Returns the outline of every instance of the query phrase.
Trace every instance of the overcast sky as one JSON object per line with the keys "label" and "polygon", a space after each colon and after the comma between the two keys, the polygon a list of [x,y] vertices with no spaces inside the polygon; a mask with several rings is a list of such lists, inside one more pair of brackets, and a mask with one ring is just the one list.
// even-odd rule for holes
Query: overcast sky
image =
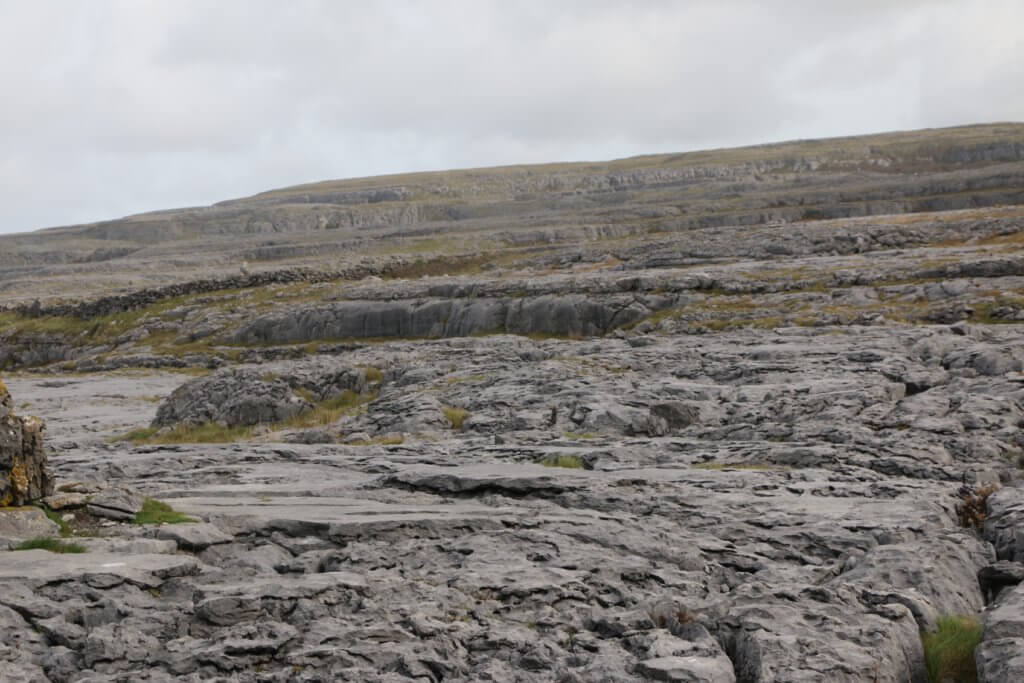
{"label": "overcast sky", "polygon": [[142,211],[203,204],[309,181],[400,172],[531,162],[589,160],[793,139],[1024,119],[1024,3],[1019,0],[613,0],[163,0],[0,0],[0,233],[113,218]]}

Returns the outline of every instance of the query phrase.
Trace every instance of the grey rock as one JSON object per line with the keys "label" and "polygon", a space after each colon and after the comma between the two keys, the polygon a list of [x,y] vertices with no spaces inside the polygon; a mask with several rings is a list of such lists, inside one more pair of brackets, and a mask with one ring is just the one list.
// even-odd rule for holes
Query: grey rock
{"label": "grey rock", "polygon": [[984,640],[993,640],[1005,638],[1011,638],[1024,639],[1024,587],[1018,586],[1003,593],[995,604],[989,607],[983,615],[984,623]]}
{"label": "grey rock", "polygon": [[7,543],[11,543],[39,537],[53,537],[59,534],[59,526],[49,519],[41,509],[33,507],[25,507],[23,508],[0,508],[0,547],[5,547]]}
{"label": "grey rock", "polygon": [[262,616],[262,610],[258,599],[238,597],[214,597],[199,603],[195,608],[197,616],[207,622],[217,626],[228,626],[244,621],[252,621]]}
{"label": "grey rock", "polygon": [[226,370],[207,377],[197,378],[179,388],[159,406],[153,426],[167,426],[182,423],[186,424],[219,423],[229,427],[254,425],[260,423],[285,420],[311,408],[307,401],[294,393],[288,383],[279,378],[267,378],[257,373]]}
{"label": "grey rock", "polygon": [[1001,683],[1020,680],[1024,679],[1024,638],[1004,638],[1002,639],[985,639],[977,648],[975,652],[975,658],[979,683]]}
{"label": "grey rock", "polygon": [[734,683],[736,679],[728,659],[724,661],[694,656],[669,656],[645,660],[639,663],[637,669],[640,674],[651,680],[693,683]]}
{"label": "grey rock", "polygon": [[89,497],[88,509],[93,515],[121,521],[130,521],[135,518],[136,514],[142,510],[144,497],[135,490],[124,487],[108,487]]}
{"label": "grey rock", "polygon": [[222,542],[209,545],[200,555],[201,559],[208,564],[224,568],[234,568],[263,573],[274,573],[277,567],[289,564],[292,558],[291,554],[275,544],[270,543],[252,547],[239,543]]}
{"label": "grey rock", "polygon": [[71,493],[59,492],[43,498],[40,502],[47,507],[53,510],[63,510],[81,507],[87,504],[89,497],[83,493]]}
{"label": "grey rock", "polygon": [[178,524],[161,526],[156,532],[156,538],[174,541],[180,549],[190,552],[199,552],[213,545],[232,542],[233,537],[225,533],[215,526],[207,523],[196,523],[194,524]]}

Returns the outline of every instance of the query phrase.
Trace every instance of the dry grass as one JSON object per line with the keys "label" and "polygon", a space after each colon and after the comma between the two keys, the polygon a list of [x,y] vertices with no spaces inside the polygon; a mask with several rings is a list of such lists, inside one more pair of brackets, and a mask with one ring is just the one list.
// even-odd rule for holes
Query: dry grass
{"label": "dry grass", "polygon": [[961,526],[981,530],[987,517],[987,499],[1000,488],[996,483],[991,485],[979,487],[971,491],[964,492],[961,496],[961,500],[956,509]]}
{"label": "dry grass", "polygon": [[[251,439],[256,426],[241,426],[229,427],[215,423],[209,422],[197,425],[180,424],[169,430],[163,431],[156,427],[149,427],[137,429],[115,438],[114,441],[129,441],[136,445],[151,444],[222,443],[231,443]],[[313,409],[298,414],[289,419],[267,425],[270,431],[307,428],[330,425],[345,416],[355,414],[376,398],[376,393],[359,394],[345,389],[339,396],[314,404]]]}
{"label": "dry grass", "polygon": [[228,427],[215,423],[210,422],[196,425],[181,424],[165,432],[159,433],[159,428],[151,427],[134,430],[117,439],[130,442],[136,445],[151,444],[225,443],[231,443],[244,440],[250,437],[253,427]]}
{"label": "dry grass", "polygon": [[469,411],[462,408],[450,406],[443,406],[442,409],[443,414],[450,424],[452,429],[457,430],[462,430],[464,422],[470,415]]}
{"label": "dry grass", "polygon": [[696,622],[697,618],[696,614],[685,607],[676,606],[672,611],[668,612],[653,610],[649,610],[648,615],[652,622],[657,628],[668,629],[679,625],[683,625]]}
{"label": "dry grass", "polygon": [[55,553],[63,554],[68,553],[78,554],[87,552],[87,548],[83,545],[48,537],[38,537],[27,540],[16,545],[13,549],[17,551],[40,549]]}
{"label": "dry grass", "polygon": [[554,467],[574,469],[586,469],[584,461],[582,457],[575,455],[557,455],[550,456],[542,460],[540,464],[546,467]]}
{"label": "dry grass", "polygon": [[307,428],[332,424],[344,416],[354,414],[377,397],[374,393],[363,395],[345,389],[340,395],[315,404],[312,410],[303,412],[287,420],[271,425],[271,430],[284,429]]}

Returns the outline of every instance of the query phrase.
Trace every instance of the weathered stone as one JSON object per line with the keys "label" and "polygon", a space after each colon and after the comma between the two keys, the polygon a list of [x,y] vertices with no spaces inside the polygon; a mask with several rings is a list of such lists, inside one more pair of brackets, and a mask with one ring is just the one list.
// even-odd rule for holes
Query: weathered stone
{"label": "weathered stone", "polygon": [[978,572],[979,583],[986,602],[991,602],[996,599],[1003,590],[1017,585],[1024,581],[1024,564],[1018,562],[1004,561],[999,561],[981,568]]}
{"label": "weathered stone", "polygon": [[9,508],[0,508],[0,545],[6,540],[7,542],[20,541],[38,537],[52,537],[59,534],[59,526],[49,519],[41,509],[35,507]]}
{"label": "weathered stone", "polygon": [[692,683],[733,683],[736,679],[728,660],[723,657],[724,661],[695,656],[669,656],[645,660],[638,664],[637,671],[651,680]]}
{"label": "weathered stone", "polygon": [[120,521],[130,521],[143,509],[144,497],[135,490],[124,487],[108,487],[89,497],[88,510],[94,515]]}
{"label": "weathered stone", "polygon": [[44,505],[52,510],[62,510],[82,507],[87,504],[89,500],[89,495],[82,493],[70,493],[58,492],[42,499],[41,501]]}
{"label": "weathered stone", "polygon": [[162,403],[153,422],[154,426],[166,426],[181,423],[190,424],[219,423],[228,427],[245,426],[282,421],[311,408],[309,402],[295,394],[290,386],[283,379],[265,377],[259,373],[228,370],[206,377],[198,378],[182,386]]}
{"label": "weathered stone", "polygon": [[0,380],[0,506],[21,506],[40,499],[52,493],[54,484],[47,457],[43,447],[44,422],[34,417],[19,417],[13,414],[13,402],[5,385]]}
{"label": "weathered stone", "polygon": [[985,639],[977,648],[975,652],[975,658],[979,683],[1003,683],[1024,680],[1024,638],[1002,638],[1000,639]]}
{"label": "weathered stone", "polygon": [[178,524],[162,526],[156,532],[157,538],[171,540],[175,542],[180,549],[191,552],[199,552],[213,545],[232,542],[233,537],[225,533],[212,524],[201,523],[193,524]]}

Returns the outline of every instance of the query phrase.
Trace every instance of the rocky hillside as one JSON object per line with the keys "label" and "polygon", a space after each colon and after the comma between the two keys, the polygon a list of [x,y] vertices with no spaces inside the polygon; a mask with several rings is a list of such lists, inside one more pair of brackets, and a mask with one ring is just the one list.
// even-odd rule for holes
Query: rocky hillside
{"label": "rocky hillside", "polygon": [[0,368],[19,405],[44,418],[56,491],[36,509],[0,512],[0,679],[29,681],[510,681],[895,682],[1024,680],[1024,194],[1024,125],[1002,124],[584,164],[497,169],[322,183],[217,205],[7,238],[0,278],[9,308],[0,314]]}
{"label": "rocky hillside", "polygon": [[549,246],[603,243],[729,226],[758,226],[828,219],[1024,204],[1024,124],[993,124],[937,130],[787,143],[735,149],[638,157],[610,162],[540,165],[442,172],[327,182],[272,191],[207,207],[156,212],[94,224],[46,230],[24,235],[0,236],[0,303],[109,293],[237,272],[243,260],[254,270],[300,265],[343,269],[365,258],[378,262],[394,257],[471,255],[514,258],[520,250],[545,251]]}

